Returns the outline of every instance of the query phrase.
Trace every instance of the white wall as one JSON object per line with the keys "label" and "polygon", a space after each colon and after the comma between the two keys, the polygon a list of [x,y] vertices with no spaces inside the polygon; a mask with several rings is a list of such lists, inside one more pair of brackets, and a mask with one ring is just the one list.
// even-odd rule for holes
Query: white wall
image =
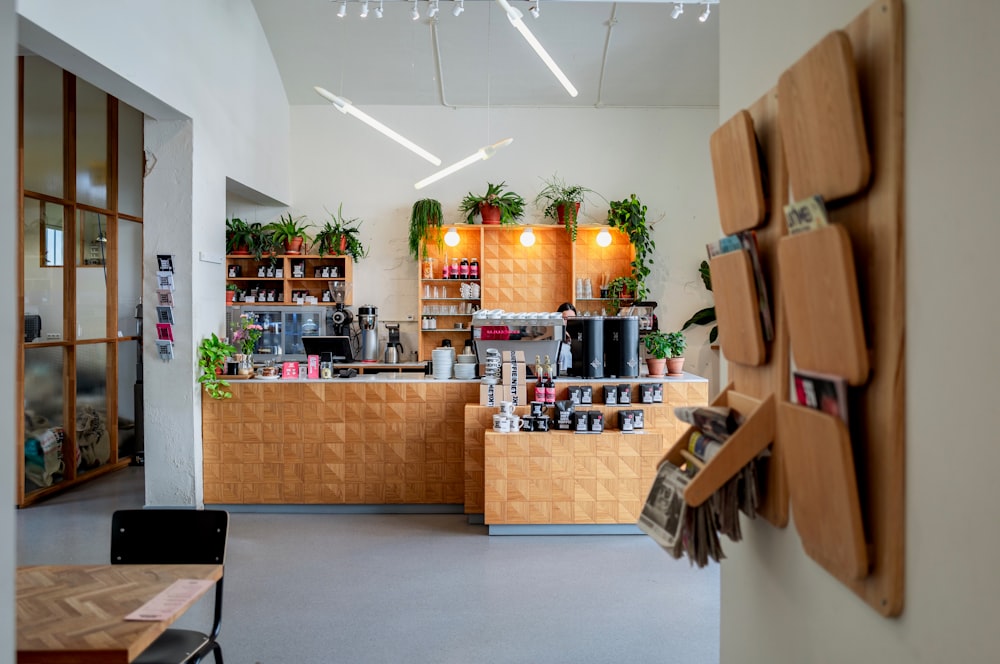
{"label": "white wall", "polygon": [[[707,138],[719,123],[717,110],[531,109],[445,109],[430,107],[372,107],[363,109],[450,164],[501,138],[514,137],[514,142],[487,161],[479,162],[418,192],[412,184],[438,169],[331,106],[301,106],[292,108],[292,160],[293,214],[305,214],[320,226],[342,201],[344,216],[363,218],[362,237],[372,254],[355,267],[354,302],[377,304],[381,320],[404,320],[411,314],[419,321],[415,275],[418,270],[406,251],[410,208],[417,198],[432,197],[442,201],[446,223],[465,223],[457,208],[466,192],[484,193],[488,182],[503,182],[530,202],[523,223],[550,223],[531,203],[543,183],[541,179],[557,173],[564,180],[589,187],[610,200],[620,200],[634,193],[650,208],[646,219],[654,224],[653,236],[657,246],[650,285],[662,328],[676,329],[694,312],[712,302],[697,273],[706,242],[718,238],[717,215]],[[608,203],[596,198],[581,211],[582,223],[604,223]],[[688,371],[710,373],[707,361],[694,346]],[[415,323],[403,326],[406,351],[415,348]],[[708,336],[704,328],[689,334],[695,347]]]}
{"label": "white wall", "polygon": [[[1000,326],[994,264],[1000,233],[996,220],[995,180],[1000,168],[1000,134],[990,130],[1000,99],[1000,46],[994,37],[1000,27],[1000,4],[987,0],[956,4],[925,0],[905,0],[906,179],[905,190],[907,288],[905,605],[900,619],[884,619],[804,555],[793,526],[779,532],[758,521],[750,526],[746,542],[726,548],[729,559],[722,564],[722,661],[735,663],[946,662],[995,662],[1000,645],[996,605],[1000,584],[995,563],[1000,542],[995,516],[1000,487],[995,478],[1000,459],[994,418],[998,353],[991,337]],[[829,31],[844,26],[868,5],[864,0],[763,0],[753,3],[727,3],[721,13],[721,116],[724,120],[775,84],[780,72]]]}
{"label": "white wall", "polygon": [[[17,175],[16,102],[16,18],[13,0],[0,0],[0,120],[0,218],[14,220],[18,218],[15,194]],[[21,449],[20,445],[8,444],[0,446],[0,467],[5,469],[0,475],[0,509],[0,664],[13,663],[15,638],[14,587],[16,560],[16,536],[13,498],[16,488],[15,468]],[[20,417],[15,398],[15,362],[0,362],[0,438],[9,441],[16,440],[16,417]],[[17,265],[17,223],[0,223],[0,281],[9,284],[16,283]],[[0,329],[0,357],[13,358],[17,351],[15,335],[19,325],[9,323]],[[9,312],[17,311],[15,288],[0,289],[0,308]]]}
{"label": "white wall", "polygon": [[85,3],[67,3],[56,0],[20,0],[19,41],[30,49],[147,113],[147,148],[154,139],[158,162],[145,184],[145,302],[153,301],[155,254],[174,254],[177,288],[175,295],[175,360],[167,365],[156,358],[151,325],[146,326],[145,363],[147,503],[153,505],[192,505],[200,501],[201,471],[200,392],[196,384],[195,350],[202,337],[224,329],[224,265],[200,260],[201,252],[215,257],[224,254],[227,178],[276,200],[289,200],[288,135],[288,107],[278,71],[250,0],[151,0],[139,3],[126,0],[91,0]]}

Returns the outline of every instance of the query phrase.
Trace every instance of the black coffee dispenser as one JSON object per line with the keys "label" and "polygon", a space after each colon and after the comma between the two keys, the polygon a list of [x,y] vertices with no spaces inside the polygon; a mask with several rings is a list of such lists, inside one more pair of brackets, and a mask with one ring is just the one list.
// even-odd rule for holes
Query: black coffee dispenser
{"label": "black coffee dispenser", "polygon": [[604,316],[579,316],[567,318],[566,322],[573,362],[569,374],[575,376],[583,378],[603,378],[605,366],[604,357]]}
{"label": "black coffee dispenser", "polygon": [[605,372],[608,377],[639,377],[639,332],[640,322],[638,316],[604,317],[603,338],[603,345],[605,365]]}

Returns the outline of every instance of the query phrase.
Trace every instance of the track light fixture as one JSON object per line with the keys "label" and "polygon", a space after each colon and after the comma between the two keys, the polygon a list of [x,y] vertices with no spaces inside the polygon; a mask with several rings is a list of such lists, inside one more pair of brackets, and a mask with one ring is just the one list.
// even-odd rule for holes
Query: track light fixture
{"label": "track light fixture", "polygon": [[533,49],[572,97],[576,97],[579,93],[559,67],[523,22],[523,13],[511,6],[507,0],[496,0],[506,13],[509,20],[515,29],[517,29]]}
{"label": "track light fixture", "polygon": [[488,159],[494,155],[497,149],[510,145],[513,141],[513,138],[507,138],[488,146],[484,146],[471,155],[439,171],[416,183],[414,186],[418,190],[478,161]]}
{"label": "track light fixture", "polygon": [[452,11],[453,16],[457,17],[461,15],[464,11],[464,0],[454,0],[455,5]]}
{"label": "track light fixture", "polygon": [[703,23],[707,21],[710,15],[711,11],[710,5],[706,2],[704,11],[702,13],[699,17],[699,21]]}
{"label": "track light fixture", "polygon": [[337,15],[338,18],[343,18],[346,16],[346,12],[347,0],[342,0],[342,4],[338,10]]}
{"label": "track light fixture", "polygon": [[369,4],[368,0],[362,0],[362,9],[359,17],[363,19],[368,17],[369,11]]}
{"label": "track light fixture", "polygon": [[366,124],[438,167],[441,162],[439,158],[425,150],[351,104],[349,100],[339,97],[319,86],[314,86],[315,91],[334,105],[336,109],[343,113],[352,115]]}
{"label": "track light fixture", "polygon": [[679,2],[676,2],[671,12],[671,18],[675,20],[679,18],[684,12],[683,4]]}
{"label": "track light fixture", "polygon": [[375,10],[375,15],[377,19],[381,19],[383,16],[383,0],[379,0],[379,5]]}
{"label": "track light fixture", "polygon": [[535,0],[535,4],[529,8],[529,12],[535,19],[539,18],[540,10],[540,0]]}
{"label": "track light fixture", "polygon": [[417,3],[417,0],[413,0],[413,8],[411,12],[411,19],[415,21],[420,19],[420,15]]}
{"label": "track light fixture", "polygon": [[438,14],[439,8],[439,0],[428,0],[428,18],[434,18]]}

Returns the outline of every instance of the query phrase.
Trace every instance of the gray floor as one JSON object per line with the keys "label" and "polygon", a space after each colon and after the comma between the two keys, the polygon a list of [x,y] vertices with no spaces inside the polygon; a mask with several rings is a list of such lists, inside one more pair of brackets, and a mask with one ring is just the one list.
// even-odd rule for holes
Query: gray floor
{"label": "gray floor", "polygon": [[[489,537],[483,526],[469,526],[462,515],[397,515],[259,514],[234,513],[231,517],[223,627],[221,641],[228,664],[329,663],[588,663],[637,662],[715,664],[719,661],[719,566],[696,571],[685,561],[674,561],[646,536],[579,536]],[[18,513],[18,565],[107,562],[110,515],[115,509],[143,506],[143,469],[129,468]],[[209,619],[208,606],[197,606],[183,619],[186,626]]]}

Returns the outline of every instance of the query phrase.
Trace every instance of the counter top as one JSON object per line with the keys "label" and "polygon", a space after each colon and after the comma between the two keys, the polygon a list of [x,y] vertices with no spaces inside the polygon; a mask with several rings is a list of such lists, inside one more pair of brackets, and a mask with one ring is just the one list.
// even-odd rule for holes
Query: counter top
{"label": "counter top", "polygon": [[[442,380],[416,372],[394,372],[390,371],[372,374],[360,374],[351,378],[315,379],[248,379],[255,383],[291,383],[295,384],[310,383],[341,383],[352,382],[397,383],[401,382],[416,383],[450,383],[477,384],[481,379],[452,379]],[[630,383],[634,384],[653,383],[707,383],[708,379],[686,372],[680,376],[669,376],[653,378],[646,376],[626,378],[614,378],[596,379],[569,377],[560,377],[555,380],[557,385],[596,384],[607,384]],[[364,368],[396,367],[423,363],[402,363],[394,365],[382,365],[371,363],[359,364],[335,365],[339,368]],[[231,384],[246,382],[245,380],[233,380]],[[534,381],[528,380],[527,384],[532,385]]]}

